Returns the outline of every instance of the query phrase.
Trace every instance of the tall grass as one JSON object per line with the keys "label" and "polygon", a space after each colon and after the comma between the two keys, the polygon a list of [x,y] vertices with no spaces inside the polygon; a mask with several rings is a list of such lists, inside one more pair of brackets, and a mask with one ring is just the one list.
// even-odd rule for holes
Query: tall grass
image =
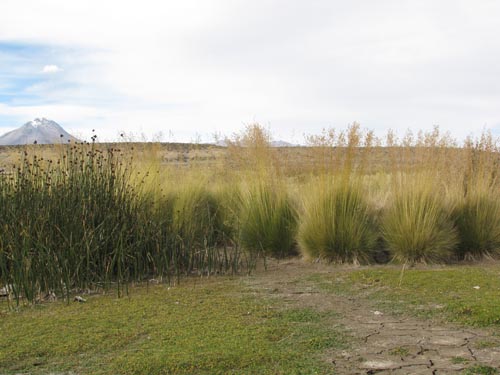
{"label": "tall grass", "polygon": [[451,218],[451,212],[444,202],[442,192],[434,179],[420,175],[413,178],[402,177],[398,182],[388,206],[382,216],[381,227],[382,236],[393,258],[404,263],[431,262],[443,262],[450,259],[458,243],[458,237]]}
{"label": "tall grass", "polygon": [[320,176],[312,182],[313,186],[303,200],[303,207],[300,217],[298,240],[303,254],[309,258],[322,258],[337,262],[366,262],[370,260],[376,240],[374,214],[373,210],[370,206],[363,185],[363,174],[370,159],[369,154],[376,143],[372,132],[363,132],[359,124],[354,123],[344,131],[337,132],[332,129],[323,132],[322,136],[308,136],[308,143],[316,153],[313,157],[319,164],[319,168],[314,171]]}
{"label": "tall grass", "polygon": [[246,249],[258,254],[269,255],[276,257],[283,257],[295,253],[295,245],[296,223],[297,222],[296,211],[291,201],[283,187],[271,184],[264,181],[260,181],[249,186],[242,192],[240,214],[241,225],[240,230],[240,237],[241,245]]}
{"label": "tall grass", "polygon": [[174,219],[175,231],[186,248],[202,248],[208,246],[214,246],[217,242],[217,236],[222,224],[220,219],[218,203],[213,194],[202,186],[198,185],[189,185],[184,187],[174,195]]}
{"label": "tall grass", "polygon": [[500,164],[498,141],[493,138],[490,133],[483,133],[481,137],[475,140],[468,138],[464,146],[465,161],[462,186],[457,186],[457,193],[455,199],[457,203],[454,212],[454,217],[460,239],[460,244],[457,250],[457,255],[459,259],[469,258],[476,259],[484,256],[493,257],[500,254],[500,201],[498,179],[498,169]]}
{"label": "tall grass", "polygon": [[298,240],[302,253],[309,259],[321,258],[337,262],[366,262],[370,260],[376,240],[373,212],[369,206],[359,181],[344,183],[333,180],[326,182],[319,183],[316,188],[312,188],[303,205],[298,233]]}
{"label": "tall grass", "polygon": [[137,224],[137,203],[134,197],[134,191],[125,184],[129,173],[117,160],[117,150],[112,149],[102,152],[89,147],[73,146],[56,161],[39,159],[35,154],[31,158],[26,151],[12,175],[2,176],[1,196],[3,211],[0,219],[3,230],[1,250],[2,283],[13,285],[16,298],[21,294],[32,301],[40,291],[58,291],[67,295],[71,287],[88,288],[90,283],[108,284],[112,280],[125,281],[132,277],[136,270],[127,264],[132,248],[134,229]]}
{"label": "tall grass", "polygon": [[454,216],[460,239],[460,243],[457,249],[457,254],[459,259],[476,259],[484,256],[491,257],[500,255],[500,201],[497,194],[490,189],[484,188],[476,188],[470,190],[459,202],[454,212]]}
{"label": "tall grass", "polygon": [[232,170],[233,174],[229,178],[230,183],[236,183],[240,188],[230,200],[234,203],[231,211],[237,215],[232,217],[238,229],[238,241],[242,248],[249,252],[251,258],[257,255],[280,257],[288,256],[295,253],[295,241],[297,217],[294,202],[288,191],[283,167],[286,162],[284,157],[271,147],[271,136],[268,130],[257,124],[251,124],[245,128],[243,132],[235,135],[228,141],[228,170]]}
{"label": "tall grass", "polygon": [[0,238],[0,284],[12,286],[14,295],[19,303],[21,296],[31,301],[46,293],[55,292],[69,297],[72,290],[116,287],[120,295],[131,281],[154,277],[167,277],[194,272],[209,273],[217,270],[234,271],[238,265],[228,259],[232,254],[220,255],[215,245],[217,238],[216,199],[202,189],[187,191],[176,197],[142,192],[140,184],[131,182],[133,171],[120,150],[113,148],[100,149],[93,145],[81,144],[64,149],[57,160],[45,160],[25,151],[12,173],[0,175],[0,202],[2,209],[0,216],[2,231]]}
{"label": "tall grass", "polygon": [[498,141],[486,132],[476,139],[469,138],[462,145],[436,128],[429,132],[407,133],[401,136],[389,131],[384,142],[355,123],[344,130],[331,129],[305,138],[309,147],[272,148],[270,131],[257,124],[250,125],[230,140],[227,149],[201,145],[128,143],[119,146],[90,144],[22,148],[20,161],[5,167],[0,177],[0,286],[12,286],[15,298],[33,301],[45,293],[54,292],[69,297],[73,290],[114,287],[122,294],[129,283],[154,277],[165,280],[191,274],[205,275],[217,272],[236,272],[245,264],[250,267],[258,255],[281,257],[296,253],[297,245],[305,257],[340,262],[369,262],[376,243],[401,263],[440,262],[456,259],[496,256],[500,253],[500,203],[498,173],[500,162]]}

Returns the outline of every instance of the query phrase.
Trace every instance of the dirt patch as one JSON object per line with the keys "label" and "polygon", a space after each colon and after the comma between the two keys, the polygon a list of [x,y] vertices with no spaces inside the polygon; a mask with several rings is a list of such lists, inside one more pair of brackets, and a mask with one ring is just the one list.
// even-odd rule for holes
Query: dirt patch
{"label": "dirt patch", "polygon": [[[492,330],[464,327],[428,320],[424,320],[409,316],[394,315],[389,311],[381,311],[374,309],[372,301],[364,297],[362,293],[349,296],[328,292],[321,288],[310,276],[330,274],[331,279],[336,274],[341,275],[350,269],[322,264],[312,264],[295,259],[289,261],[268,263],[266,271],[259,270],[245,281],[254,293],[267,295],[273,298],[278,298],[289,307],[307,307],[322,311],[334,311],[339,314],[338,321],[351,338],[350,350],[331,350],[325,354],[325,360],[333,364],[337,373],[344,374],[458,374],[475,365],[488,366],[496,369],[500,368],[500,342]],[[494,343],[489,347],[482,347],[484,342]]]}

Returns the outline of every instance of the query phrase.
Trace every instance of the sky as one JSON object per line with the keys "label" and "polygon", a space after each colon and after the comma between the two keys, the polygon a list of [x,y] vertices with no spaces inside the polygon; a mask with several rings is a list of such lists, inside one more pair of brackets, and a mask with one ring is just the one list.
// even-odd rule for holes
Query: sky
{"label": "sky", "polygon": [[274,138],[297,143],[303,142],[305,134],[318,134],[325,128],[343,129],[354,121],[382,136],[390,128],[401,134],[408,130],[429,130],[436,126],[458,138],[488,130],[500,136],[500,2],[496,0],[351,0],[189,0],[139,1],[117,0],[0,0],[0,133],[13,129],[37,117],[51,118],[77,137],[90,140],[94,128],[101,141],[117,140],[122,132],[135,139],[187,142],[208,141],[242,131],[246,125],[257,123],[269,129]]}

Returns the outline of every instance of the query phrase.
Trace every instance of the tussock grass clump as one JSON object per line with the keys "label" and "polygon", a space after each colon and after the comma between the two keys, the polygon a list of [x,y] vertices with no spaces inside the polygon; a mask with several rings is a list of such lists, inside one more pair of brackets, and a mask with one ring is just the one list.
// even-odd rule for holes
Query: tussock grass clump
{"label": "tussock grass clump", "polygon": [[240,218],[241,222],[240,233],[240,239],[242,247],[253,252],[276,257],[282,257],[294,254],[295,248],[296,222],[297,222],[296,211],[286,191],[283,187],[262,181],[258,182],[250,186],[242,192]]}
{"label": "tussock grass clump", "polygon": [[383,238],[391,254],[396,260],[407,263],[426,262],[440,262],[449,260],[458,242],[457,234],[452,221],[450,211],[445,205],[442,194],[435,190],[435,182],[420,176],[419,181],[416,179],[406,180],[396,187],[392,199],[382,216],[381,230]]}
{"label": "tussock grass clump", "polygon": [[369,260],[376,241],[374,226],[373,214],[365,198],[360,181],[356,180],[349,183],[330,181],[317,184],[317,188],[311,190],[303,205],[303,211],[300,216],[300,223],[298,233],[298,240],[302,253],[308,258],[322,258],[337,262],[365,262]]}
{"label": "tussock grass clump", "polygon": [[482,134],[480,138],[475,140],[468,138],[464,146],[465,161],[462,186],[457,186],[458,193],[455,198],[457,204],[453,214],[460,238],[460,244],[457,250],[458,259],[470,259],[500,255],[500,204],[498,190],[498,169],[500,162],[498,140],[494,139],[490,133],[486,132]]}
{"label": "tussock grass clump", "polygon": [[214,194],[200,184],[184,185],[174,196],[174,219],[175,231],[183,245],[188,248],[198,249],[215,245],[222,230],[221,214],[219,214],[219,203]]}
{"label": "tussock grass clump", "polygon": [[498,195],[491,188],[485,187],[477,187],[469,190],[465,196],[461,200],[454,211],[454,217],[460,240],[460,243],[457,249],[457,254],[460,259],[479,258],[486,256],[498,256],[500,253],[500,203]]}
{"label": "tussock grass clump", "polygon": [[235,247],[239,246],[240,221],[240,213],[242,205],[242,196],[239,184],[235,179],[229,180],[230,182],[226,179],[224,183],[215,184],[213,188],[213,193],[219,204],[218,214],[219,232],[219,239],[224,246],[228,246]]}

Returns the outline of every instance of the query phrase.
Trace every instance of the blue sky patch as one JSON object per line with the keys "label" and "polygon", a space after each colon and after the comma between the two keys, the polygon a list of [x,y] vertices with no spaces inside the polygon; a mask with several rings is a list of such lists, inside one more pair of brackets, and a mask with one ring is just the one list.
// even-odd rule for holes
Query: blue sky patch
{"label": "blue sky patch", "polygon": [[18,118],[17,116],[13,116],[3,115],[1,116],[0,117],[0,129],[7,128],[17,127],[23,124],[19,124]]}
{"label": "blue sky patch", "polygon": [[34,100],[39,93],[33,92],[29,92],[30,88],[40,85],[49,80],[54,79],[48,74],[42,74],[42,70],[45,65],[52,64],[58,65],[54,55],[56,57],[55,48],[51,47],[30,44],[10,43],[0,42],[0,103],[9,104],[13,102],[17,99],[21,100],[25,99]]}
{"label": "blue sky patch", "polygon": [[56,48],[44,45],[25,43],[20,43],[0,41],[0,53],[5,54],[18,56],[22,57],[26,57],[44,55],[48,55]]}

